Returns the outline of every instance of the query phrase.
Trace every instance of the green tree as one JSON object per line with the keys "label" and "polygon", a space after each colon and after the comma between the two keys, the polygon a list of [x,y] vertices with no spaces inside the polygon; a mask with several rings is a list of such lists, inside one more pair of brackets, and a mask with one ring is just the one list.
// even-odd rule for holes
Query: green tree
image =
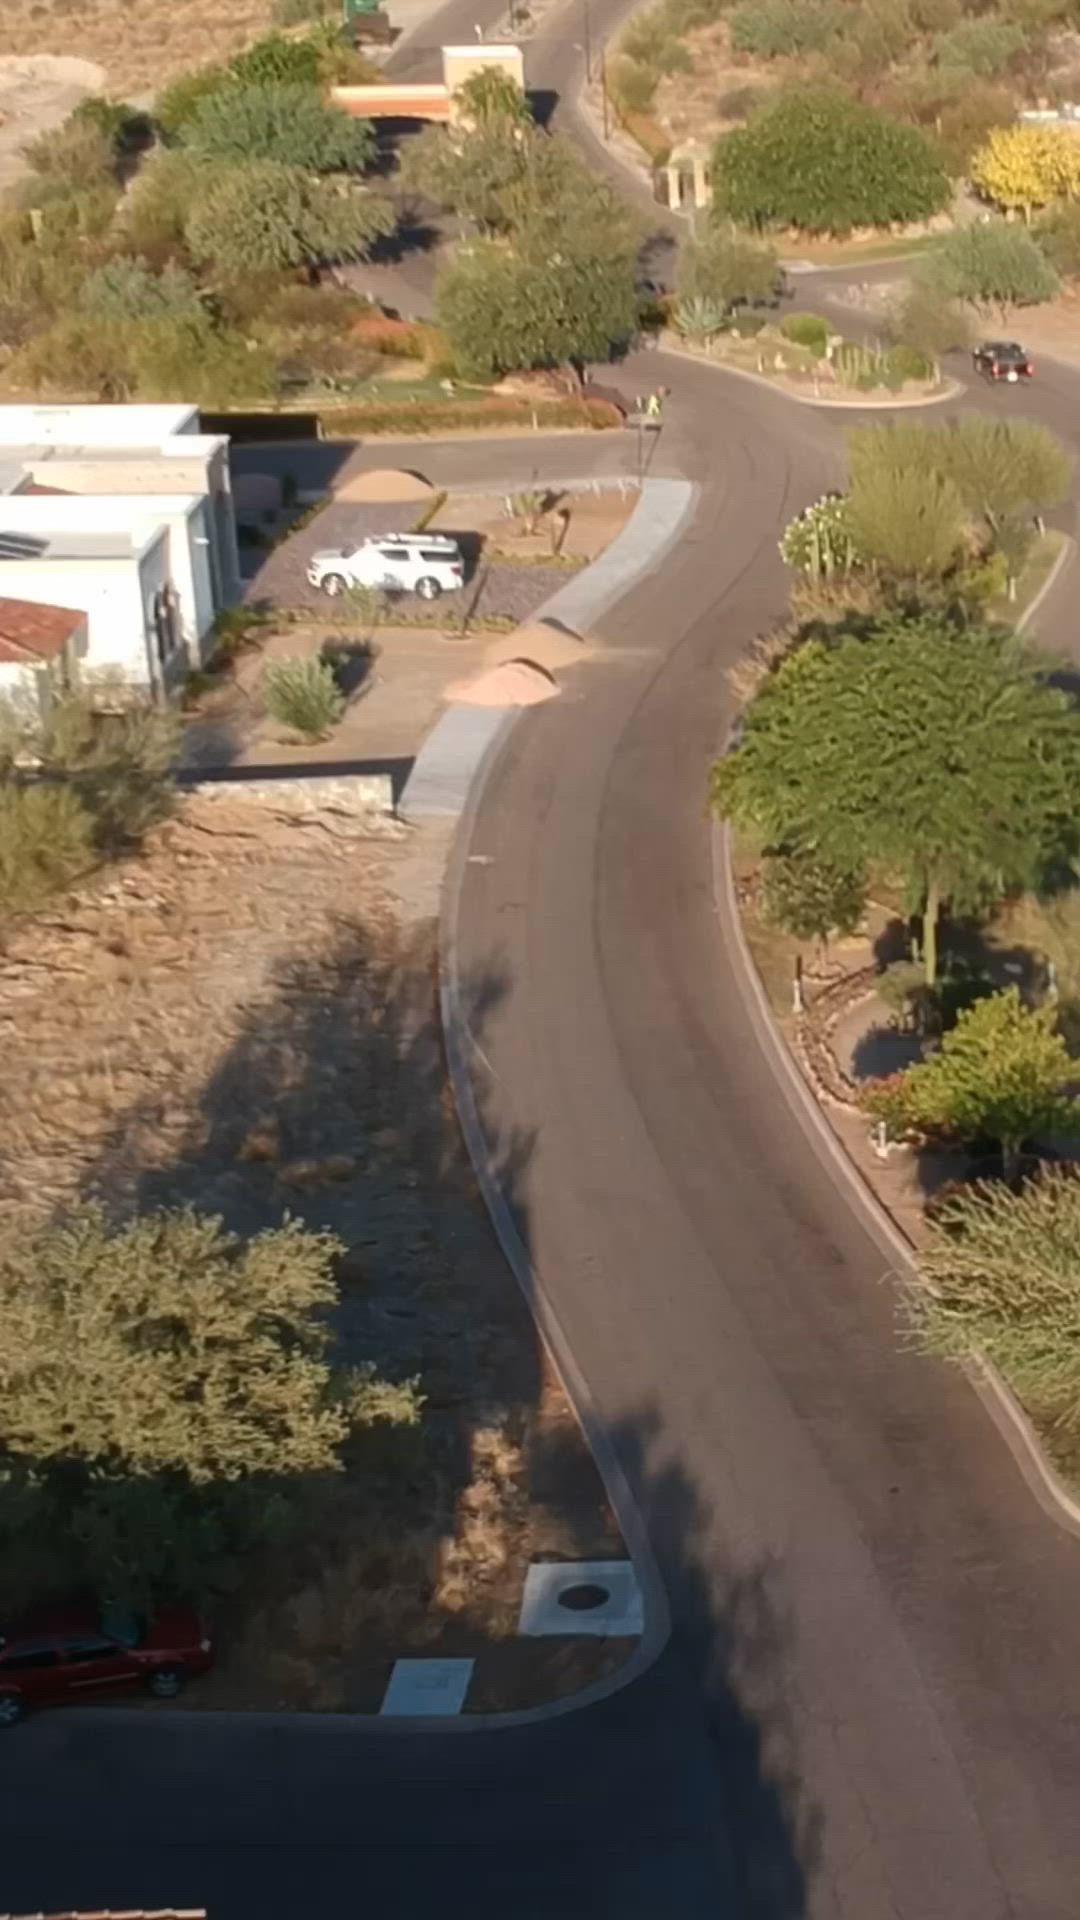
{"label": "green tree", "polygon": [[827,89],[783,93],[759,110],[745,126],[721,137],[713,154],[714,217],[759,227],[794,227],[809,232],[846,232],[855,226],[880,226],[926,218],[947,204],[949,182],[931,142],[916,128],[895,123],[847,95]]}
{"label": "green tree", "polygon": [[861,472],[854,478],[845,503],[845,518],[854,545],[861,557],[894,581],[915,584],[942,579],[957,561],[964,527],[963,503],[958,489],[950,479],[931,472],[920,474],[910,467],[882,467]]}
{"label": "green tree", "polygon": [[1048,861],[1069,856],[1076,843],[1080,776],[1080,728],[1068,696],[1047,686],[1012,636],[973,626],[959,630],[930,617],[885,616],[856,637],[806,643],[782,659],[747,708],[740,742],[712,771],[712,801],[717,810],[794,853],[808,848],[841,869],[876,863],[903,876],[912,908],[923,914],[925,974],[929,985],[936,983],[938,920],[945,902],[968,908],[1037,877]]}
{"label": "green tree", "polygon": [[939,1050],[866,1097],[871,1112],[883,1106],[893,1118],[901,1115],[907,1127],[925,1133],[943,1133],[970,1143],[987,1140],[1001,1146],[1006,1177],[1015,1178],[1024,1145],[1040,1138],[1077,1132],[1080,1110],[1067,1090],[1075,1071],[1052,1007],[1028,1009],[1015,986],[978,1001],[959,1015],[955,1026],[943,1036]]}
{"label": "green tree", "polygon": [[207,176],[204,194],[190,209],[185,232],[193,255],[231,277],[363,257],[376,237],[392,230],[393,217],[385,202],[337,182],[314,179],[302,170],[272,161],[250,161]]}
{"label": "green tree", "polygon": [[727,309],[775,298],[783,278],[775,250],[730,228],[717,226],[685,242],[679,253],[677,287],[680,300],[707,300]]}
{"label": "green tree", "polygon": [[900,302],[891,323],[891,329],[898,343],[912,348],[938,367],[945,353],[969,347],[971,343],[971,326],[962,308],[939,289],[920,280],[915,280]]}
{"label": "green tree", "polygon": [[588,245],[579,248],[569,236],[561,245],[546,243],[542,234],[525,234],[510,246],[482,239],[460,248],[440,275],[437,287],[437,311],[461,370],[486,379],[509,371],[608,359],[612,349],[628,340],[636,329],[638,308],[634,255],[631,249],[614,250],[605,257]]}
{"label": "green tree", "polygon": [[919,421],[892,422],[854,430],[848,440],[849,463],[854,488],[871,486],[882,473],[903,473],[910,478],[912,498],[921,483],[935,479],[955,488],[967,513],[980,518],[993,546],[1000,546],[1013,530],[1064,501],[1071,491],[1073,464],[1068,452],[1049,430],[1032,421],[1003,421],[971,415],[940,425]]}
{"label": "green tree", "polygon": [[1058,276],[1031,234],[1023,227],[996,220],[964,227],[947,236],[924,267],[925,278],[948,298],[965,301],[984,314],[997,312],[1004,321],[1012,307],[1035,304],[1052,298],[1059,289]]}
{"label": "green tree", "polygon": [[483,121],[473,129],[429,127],[407,145],[400,162],[399,177],[402,187],[472,221],[482,233],[503,233],[509,226],[505,201],[506,192],[523,176],[529,163],[529,133],[516,118],[495,118]]}
{"label": "green tree", "polygon": [[864,869],[835,866],[810,848],[796,853],[770,852],[762,863],[763,905],[766,918],[801,941],[816,940],[823,951],[834,934],[849,934],[858,927],[866,905],[867,881]]}
{"label": "green tree", "polygon": [[338,1298],[331,1268],[339,1247],[333,1237],[291,1221],[245,1242],[226,1232],[220,1220],[188,1210],[148,1214],[117,1228],[94,1206],[81,1206],[65,1218],[40,1227],[9,1223],[0,1239],[0,1449],[10,1472],[0,1491],[0,1521],[8,1535],[45,1515],[60,1536],[71,1571],[111,1598],[204,1591],[219,1584],[225,1565],[280,1521],[283,1502],[298,1503],[308,1476],[338,1471],[343,1446],[358,1423],[416,1420],[419,1401],[413,1384],[391,1387],[365,1367],[346,1374],[334,1366],[327,1314]]}
{"label": "green tree", "polygon": [[183,143],[207,162],[270,160],[316,173],[363,172],[374,155],[374,137],[372,125],[324,102],[317,86],[294,82],[236,84],[207,96],[183,128]]}
{"label": "green tree", "polygon": [[1080,1422],[1080,1184],[1073,1169],[1047,1167],[1017,1190],[998,1182],[981,1182],[949,1199],[938,1211],[929,1242],[919,1256],[919,1278],[906,1289],[905,1302],[910,1321],[924,1348],[962,1365],[980,1352],[998,1367],[1027,1408],[1063,1434],[1074,1435]]}

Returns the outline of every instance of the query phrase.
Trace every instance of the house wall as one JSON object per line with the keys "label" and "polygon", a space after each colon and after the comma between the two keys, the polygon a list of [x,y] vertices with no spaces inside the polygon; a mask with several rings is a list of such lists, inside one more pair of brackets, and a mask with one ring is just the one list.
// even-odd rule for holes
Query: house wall
{"label": "house wall", "polygon": [[206,532],[213,542],[210,558],[216,608],[227,606],[240,596],[241,584],[228,453],[229,442],[225,436],[184,433],[166,441],[154,451],[135,452],[128,458],[104,457],[62,451],[26,462],[32,480],[82,496],[207,495],[213,503]]}
{"label": "house wall", "polygon": [[[6,495],[0,504],[0,527],[7,531],[58,535],[64,533],[130,535],[138,547],[159,527],[167,532],[169,574],[179,599],[181,634],[188,655],[186,665],[199,666],[217,612],[209,553],[214,528],[209,502],[186,495],[141,495],[135,498],[100,495],[80,496]],[[59,593],[54,596],[59,604],[68,604]],[[63,564],[50,559],[47,564]]]}
{"label": "house wall", "polygon": [[159,688],[167,683],[151,641],[155,595],[166,586],[168,575],[168,537],[164,527],[149,537],[140,550],[128,557],[61,560],[56,559],[0,561],[0,594],[39,603],[85,609],[87,616],[87,648],[81,671],[87,680],[115,676],[134,688]]}
{"label": "house wall", "polygon": [[154,445],[173,435],[197,434],[199,430],[198,408],[185,404],[67,405],[0,405],[0,446],[29,447],[56,444],[81,447]]}

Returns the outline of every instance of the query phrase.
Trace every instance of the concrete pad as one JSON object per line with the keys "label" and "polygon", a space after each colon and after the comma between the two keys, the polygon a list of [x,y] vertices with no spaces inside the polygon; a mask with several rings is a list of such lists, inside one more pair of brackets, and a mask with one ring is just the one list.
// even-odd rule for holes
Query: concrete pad
{"label": "concrete pad", "polygon": [[408,470],[376,469],[354,475],[334,491],[337,501],[386,503],[409,502],[423,502],[433,497],[437,490],[422,477]]}
{"label": "concrete pad", "polygon": [[596,1562],[535,1563],[528,1568],[518,1629],[522,1636],[590,1635],[608,1637],[641,1635],[644,1626],[642,1597],[631,1560]]}
{"label": "concrete pad", "polygon": [[403,1658],[395,1662],[380,1711],[383,1717],[417,1717],[435,1715],[458,1715],[462,1710],[475,1665],[472,1658]]}
{"label": "concrete pad", "polygon": [[543,667],[524,659],[514,659],[495,666],[473,679],[452,683],[446,690],[446,699],[451,702],[480,707],[515,708],[535,705],[556,696],[560,690],[552,675]]}

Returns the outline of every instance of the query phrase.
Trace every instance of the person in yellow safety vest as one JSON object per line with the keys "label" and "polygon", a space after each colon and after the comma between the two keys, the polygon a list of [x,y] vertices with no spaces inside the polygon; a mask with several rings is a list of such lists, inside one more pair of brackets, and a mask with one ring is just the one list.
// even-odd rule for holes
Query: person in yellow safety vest
{"label": "person in yellow safety vest", "polygon": [[662,412],[662,400],[660,394],[654,391],[649,393],[645,409],[646,417],[660,419]]}

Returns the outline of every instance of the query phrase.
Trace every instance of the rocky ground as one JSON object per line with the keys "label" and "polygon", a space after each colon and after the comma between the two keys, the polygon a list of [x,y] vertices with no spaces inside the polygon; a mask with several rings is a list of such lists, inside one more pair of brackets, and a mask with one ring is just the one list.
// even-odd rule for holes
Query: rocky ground
{"label": "rocky ground", "polygon": [[224,1605],[221,1667],[189,1696],[191,1705],[376,1710],[393,1657],[411,1651],[477,1655],[471,1708],[524,1704],[578,1684],[623,1656],[617,1644],[514,1639],[525,1566],[535,1557],[603,1558],[622,1551],[588,1452],[494,1242],[462,1147],[444,1074],[435,996],[432,884],[417,908],[417,840],[403,827],[330,814],[298,817],[233,797],[190,799],[137,856],[10,936],[0,960],[0,1031],[6,1064],[0,1094],[1,1211],[56,1211],[75,1194],[97,1192],[117,1211],[192,1201],[245,1233],[279,1221],[286,1211],[333,1230],[346,1242],[338,1328],[343,1352],[395,1378],[418,1375],[427,1398],[420,1434],[388,1436],[313,1503],[310,1536],[287,1561],[253,1568],[251,1587]]}

